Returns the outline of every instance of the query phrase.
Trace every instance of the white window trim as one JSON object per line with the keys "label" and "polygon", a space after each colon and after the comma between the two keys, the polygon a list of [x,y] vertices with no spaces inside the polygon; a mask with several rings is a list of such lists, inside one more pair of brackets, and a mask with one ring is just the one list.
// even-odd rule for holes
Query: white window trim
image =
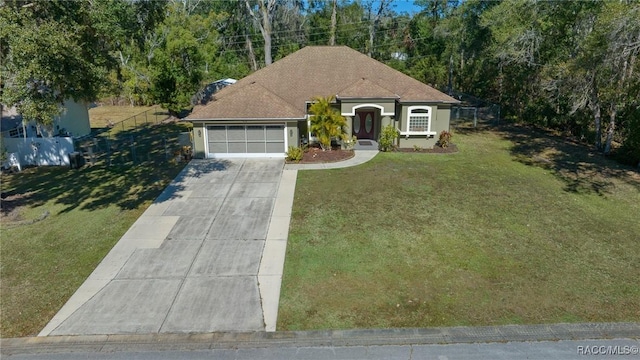
{"label": "white window trim", "polygon": [[[408,137],[411,135],[425,135],[432,136],[438,134],[431,130],[433,108],[430,106],[411,106],[407,108],[407,114],[405,126],[403,128],[400,132],[400,135]],[[413,114],[413,110],[427,110],[429,119],[428,122],[428,127],[427,131],[418,131],[420,132],[413,131],[409,131],[410,119]]]}
{"label": "white window trim", "polygon": [[376,104],[370,104],[366,103],[368,104],[360,104],[356,105],[351,108],[351,112],[345,112],[340,114],[343,116],[355,116],[356,112],[357,109],[364,108],[375,108],[380,110],[380,115],[383,116],[393,116],[396,114],[393,112],[385,112],[385,111],[384,107]]}

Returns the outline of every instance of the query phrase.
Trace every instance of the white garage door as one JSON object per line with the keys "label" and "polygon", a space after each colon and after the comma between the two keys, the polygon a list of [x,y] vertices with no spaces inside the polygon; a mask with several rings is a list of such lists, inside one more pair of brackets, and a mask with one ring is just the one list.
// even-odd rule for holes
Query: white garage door
{"label": "white garage door", "polygon": [[234,156],[240,157],[245,156],[283,156],[286,150],[285,145],[285,129],[284,125],[231,125],[227,126],[208,126],[207,129],[209,157]]}

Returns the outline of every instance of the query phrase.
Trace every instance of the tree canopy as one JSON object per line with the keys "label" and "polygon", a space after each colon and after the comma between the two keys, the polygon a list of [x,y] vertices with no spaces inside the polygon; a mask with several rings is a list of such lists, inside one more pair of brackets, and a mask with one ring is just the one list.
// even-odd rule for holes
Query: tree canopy
{"label": "tree canopy", "polygon": [[631,0],[613,2],[508,0],[502,1],[419,0],[414,2],[420,11],[410,14],[397,11],[400,0],[252,0],[230,1],[202,0],[119,0],[65,1],[6,0],[0,3],[0,101],[5,105],[15,105],[25,117],[46,124],[60,111],[60,103],[69,98],[86,101],[109,98],[136,104],[160,103],[174,113],[190,108],[191,97],[206,83],[222,78],[240,78],[307,45],[346,45],[385,63],[443,91],[466,93],[499,104],[506,119],[557,129],[590,143],[597,149],[607,153],[616,148],[629,158],[640,162],[640,73],[638,55],[640,49],[640,2]]}

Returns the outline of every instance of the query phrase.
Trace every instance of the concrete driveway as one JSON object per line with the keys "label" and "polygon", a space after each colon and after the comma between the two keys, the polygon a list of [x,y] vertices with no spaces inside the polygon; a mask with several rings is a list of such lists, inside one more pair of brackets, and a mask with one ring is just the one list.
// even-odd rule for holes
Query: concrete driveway
{"label": "concrete driveway", "polygon": [[193,160],[128,231],[67,303],[39,335],[139,334],[189,332],[244,331],[275,331],[280,285],[297,170],[283,170],[283,159],[240,159],[236,160]]}

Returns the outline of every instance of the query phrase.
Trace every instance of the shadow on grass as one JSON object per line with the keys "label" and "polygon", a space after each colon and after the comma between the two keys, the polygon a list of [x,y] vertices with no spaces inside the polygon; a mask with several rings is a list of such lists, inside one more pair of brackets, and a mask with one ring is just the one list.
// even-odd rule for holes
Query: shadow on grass
{"label": "shadow on grass", "polygon": [[513,144],[511,153],[517,161],[527,165],[541,167],[551,171],[566,184],[563,190],[575,193],[594,193],[602,196],[612,192],[615,186],[615,180],[628,184],[640,191],[640,174],[632,168],[618,163],[589,148],[585,145],[566,140],[542,130],[520,126],[511,125],[498,128],[498,132],[506,139],[510,140]]}
{"label": "shadow on grass", "polygon": [[226,162],[194,161],[187,171],[180,173],[186,163],[167,160],[164,146],[158,135],[175,138],[179,132],[185,131],[185,127],[175,124],[165,124],[121,133],[117,136],[124,138],[135,136],[139,141],[140,148],[148,148],[148,155],[146,160],[109,166],[104,159],[91,166],[87,165],[77,170],[66,167],[40,167],[27,169],[20,173],[2,175],[2,214],[5,215],[17,207],[23,206],[36,207],[51,202],[64,205],[62,212],[67,212],[77,208],[84,210],[95,210],[115,204],[122,210],[136,209],[145,202],[154,200],[165,201],[179,196],[189,178],[198,178],[211,171],[220,171],[229,167]]}
{"label": "shadow on grass", "polygon": [[462,123],[456,124],[453,127],[453,131],[454,137],[456,134],[467,135],[474,134],[492,131],[495,131],[496,127],[486,123],[485,122],[479,123],[474,127],[472,123],[466,122]]}

